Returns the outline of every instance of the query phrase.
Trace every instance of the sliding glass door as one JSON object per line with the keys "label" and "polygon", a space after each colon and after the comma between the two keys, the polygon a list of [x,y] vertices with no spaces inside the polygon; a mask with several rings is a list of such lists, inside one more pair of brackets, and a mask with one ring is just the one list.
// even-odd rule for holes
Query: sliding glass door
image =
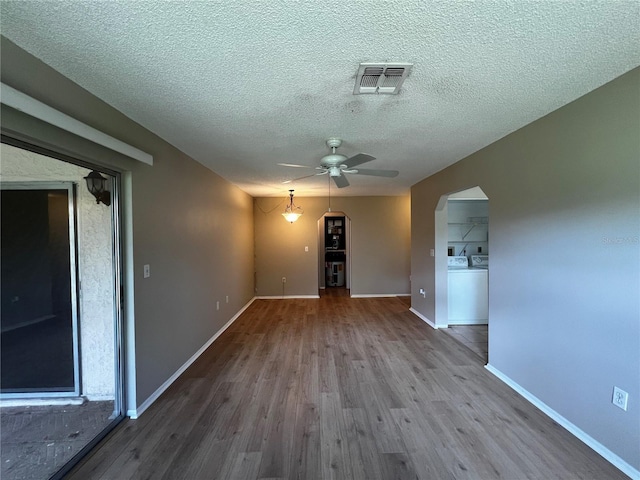
{"label": "sliding glass door", "polygon": [[[34,145],[2,135],[0,174],[0,290],[1,294],[0,347],[0,476],[3,480],[38,479],[59,479],[123,418],[122,277],[119,176],[117,172]],[[96,173],[104,177],[111,201],[98,203],[87,187],[86,177]]]}
{"label": "sliding glass door", "polygon": [[15,396],[23,397],[34,396],[38,397],[79,395],[78,318],[76,287],[76,248],[74,188],[72,183],[34,183],[3,184],[1,192],[1,224],[2,240],[0,248],[1,309],[0,332],[1,372],[0,390],[4,398]]}

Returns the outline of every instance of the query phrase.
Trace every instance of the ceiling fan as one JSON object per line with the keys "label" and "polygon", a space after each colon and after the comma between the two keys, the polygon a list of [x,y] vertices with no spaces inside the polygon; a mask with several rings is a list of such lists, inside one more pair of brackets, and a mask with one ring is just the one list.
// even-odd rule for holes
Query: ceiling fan
{"label": "ceiling fan", "polygon": [[356,174],[391,178],[396,176],[400,173],[395,170],[363,169],[359,168],[353,168],[365,163],[376,159],[374,157],[364,153],[360,153],[348,158],[346,156],[336,153],[336,149],[341,145],[342,139],[333,137],[326,140],[327,146],[332,150],[331,154],[322,157],[320,166],[314,167],[309,166],[285,163],[277,163],[281,166],[300,168],[314,168],[320,172],[283,182],[288,183],[318,175],[328,174],[334,181],[338,188],[343,188],[349,186],[349,182],[343,174]]}

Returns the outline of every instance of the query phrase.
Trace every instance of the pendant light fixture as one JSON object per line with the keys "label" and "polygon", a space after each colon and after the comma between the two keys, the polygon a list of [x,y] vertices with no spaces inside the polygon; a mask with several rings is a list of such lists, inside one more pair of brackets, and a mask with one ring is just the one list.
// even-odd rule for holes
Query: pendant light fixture
{"label": "pendant light fixture", "polygon": [[293,195],[294,190],[289,190],[290,202],[286,207],[285,212],[282,214],[286,221],[293,223],[302,215],[303,211],[301,207],[295,205],[293,199],[294,193]]}

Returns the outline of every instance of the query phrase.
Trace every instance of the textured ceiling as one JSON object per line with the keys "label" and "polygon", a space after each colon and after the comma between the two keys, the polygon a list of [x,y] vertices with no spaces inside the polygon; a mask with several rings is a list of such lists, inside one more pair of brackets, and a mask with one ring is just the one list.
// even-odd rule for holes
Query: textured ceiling
{"label": "textured ceiling", "polygon": [[[378,158],[362,167],[401,170],[395,179],[349,175],[351,186],[339,191],[332,187],[332,195],[405,195],[414,183],[611,80],[640,64],[640,3],[636,1],[513,1],[445,2],[395,0],[299,2],[266,0],[229,2],[111,2],[61,1],[51,2],[1,1],[1,34],[253,196],[283,196],[290,187],[280,182],[303,175],[305,171],[275,165],[280,162],[316,165],[328,151],[323,140],[336,135],[345,140],[338,152],[348,156],[362,151]],[[413,68],[398,96],[352,95],[359,62],[413,62]],[[327,195],[327,176],[295,182],[296,196]]]}

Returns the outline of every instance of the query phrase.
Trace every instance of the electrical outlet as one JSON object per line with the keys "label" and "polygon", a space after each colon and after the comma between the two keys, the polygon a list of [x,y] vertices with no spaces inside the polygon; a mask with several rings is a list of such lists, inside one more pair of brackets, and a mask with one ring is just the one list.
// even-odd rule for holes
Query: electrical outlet
{"label": "electrical outlet", "polygon": [[143,278],[149,278],[150,276],[150,265],[146,264],[143,267]]}
{"label": "electrical outlet", "polygon": [[283,276],[282,278],[282,282],[283,284],[286,283],[286,277]]}
{"label": "electrical outlet", "polygon": [[307,246],[305,246],[305,252],[309,252],[309,247]]}
{"label": "electrical outlet", "polygon": [[618,387],[614,386],[613,392],[612,403],[627,412],[628,393]]}
{"label": "electrical outlet", "polygon": [[216,310],[219,310],[220,304],[220,302],[218,301],[216,301]]}
{"label": "electrical outlet", "polygon": [[426,298],[426,293],[424,288],[420,288],[419,290],[419,294],[424,298]]}

